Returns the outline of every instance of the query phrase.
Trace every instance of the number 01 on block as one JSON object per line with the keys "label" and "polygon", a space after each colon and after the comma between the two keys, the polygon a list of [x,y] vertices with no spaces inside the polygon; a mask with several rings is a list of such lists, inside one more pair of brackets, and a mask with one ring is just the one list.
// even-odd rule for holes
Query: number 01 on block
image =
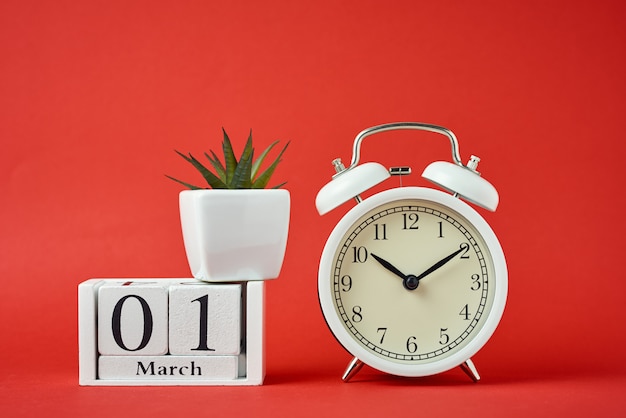
{"label": "number 01 on block", "polygon": [[264,377],[264,282],[250,282],[210,284],[190,279],[91,279],[79,284],[79,384],[85,385],[261,385]]}

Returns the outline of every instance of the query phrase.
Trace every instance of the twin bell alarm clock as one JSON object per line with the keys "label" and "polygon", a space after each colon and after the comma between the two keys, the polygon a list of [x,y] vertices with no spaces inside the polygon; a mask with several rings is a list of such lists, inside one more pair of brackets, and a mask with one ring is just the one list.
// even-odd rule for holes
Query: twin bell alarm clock
{"label": "twin bell alarm clock", "polygon": [[[424,123],[403,122],[376,126],[360,132],[355,139],[351,164],[346,168],[339,159],[333,161],[336,172],[332,180],[321,189],[316,198],[317,211],[322,215],[353,199],[357,202],[332,230],[321,255],[318,278],[318,292],[322,313],[332,333],[343,347],[354,357],[343,376],[344,382],[353,377],[364,364],[388,374],[411,377],[432,375],[460,366],[475,382],[481,378],[471,359],[491,337],[501,319],[506,302],[508,281],[505,257],[496,235],[482,216],[466,202],[494,212],[500,200],[496,189],[477,172],[478,157],[472,156],[465,166],[460,159],[457,139],[451,131],[443,127]],[[392,130],[417,130],[440,134],[450,139],[453,162],[440,161],[429,164],[421,175],[439,188],[401,187],[387,189],[362,200],[361,194],[392,176],[410,173],[410,167],[395,167],[388,169],[376,162],[359,163],[361,143],[368,136]]]}

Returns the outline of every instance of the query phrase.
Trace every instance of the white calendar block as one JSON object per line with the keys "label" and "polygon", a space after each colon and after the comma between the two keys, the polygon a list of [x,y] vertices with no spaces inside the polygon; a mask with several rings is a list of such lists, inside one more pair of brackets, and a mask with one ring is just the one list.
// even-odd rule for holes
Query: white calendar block
{"label": "white calendar block", "polygon": [[168,291],[164,283],[126,280],[108,283],[99,288],[98,295],[98,350],[101,355],[161,355],[168,352]]}
{"label": "white calendar block", "polygon": [[226,379],[236,379],[238,375],[238,356],[178,356],[169,355],[165,356],[99,356],[99,379],[134,379],[157,380],[177,380],[184,379],[194,381],[208,381]]}
{"label": "white calendar block", "polygon": [[198,282],[188,283],[173,284],[169,288],[169,350],[171,355],[238,355],[241,350],[241,341],[242,288],[241,284],[211,284]]}
{"label": "white calendar block", "polygon": [[205,284],[194,279],[89,279],[78,286],[79,324],[79,383],[83,385],[104,386],[229,385],[259,385],[263,383],[265,372],[264,333],[264,281]]}

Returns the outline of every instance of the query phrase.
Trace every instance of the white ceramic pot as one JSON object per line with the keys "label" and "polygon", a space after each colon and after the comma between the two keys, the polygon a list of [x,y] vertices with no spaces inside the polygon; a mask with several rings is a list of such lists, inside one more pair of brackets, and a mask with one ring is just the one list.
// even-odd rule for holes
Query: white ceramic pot
{"label": "white ceramic pot", "polygon": [[239,190],[213,190],[185,190],[180,193],[179,198],[181,222],[185,249],[192,274],[196,279],[212,282],[259,280],[278,278],[282,265],[287,241],[290,213],[290,193],[283,189]]}

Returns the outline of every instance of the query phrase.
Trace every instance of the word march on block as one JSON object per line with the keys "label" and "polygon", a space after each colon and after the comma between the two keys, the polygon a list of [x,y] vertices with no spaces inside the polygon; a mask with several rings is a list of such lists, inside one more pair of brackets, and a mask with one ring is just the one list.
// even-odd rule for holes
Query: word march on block
{"label": "word march on block", "polygon": [[206,283],[191,279],[91,279],[79,284],[79,384],[85,385],[261,385],[264,377],[264,282]]}

